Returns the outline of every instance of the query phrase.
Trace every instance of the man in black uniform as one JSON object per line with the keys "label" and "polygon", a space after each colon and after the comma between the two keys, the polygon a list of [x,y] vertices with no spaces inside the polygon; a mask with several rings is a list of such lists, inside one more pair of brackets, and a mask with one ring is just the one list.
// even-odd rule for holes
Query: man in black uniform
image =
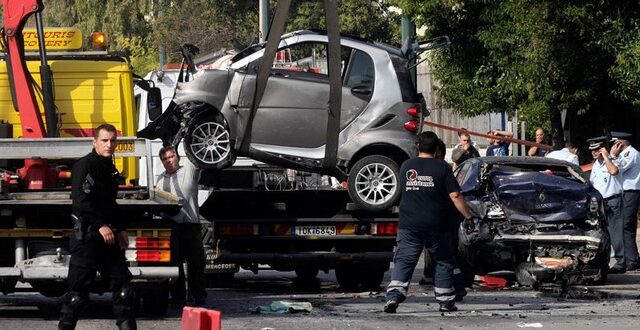
{"label": "man in black uniform", "polygon": [[116,199],[120,174],[113,163],[112,157],[116,146],[116,130],[113,125],[103,124],[95,129],[92,152],[78,160],[74,165],[72,171],[72,219],[74,223],[74,234],[70,239],[71,256],[68,276],[69,292],[65,295],[59,329],[75,329],[79,314],[89,298],[91,284],[99,271],[104,281],[109,281],[109,287],[113,294],[113,310],[119,329],[137,329],[134,311],[135,294],[130,285],[131,275],[126,262],[124,250],[128,244],[128,239],[122,218],[118,216]]}
{"label": "man in black uniform", "polygon": [[391,280],[388,286],[384,311],[388,313],[394,313],[401,302],[405,299],[412,274],[421,253],[425,245],[436,264],[435,271],[435,296],[440,305],[440,311],[455,311],[455,294],[452,281],[454,265],[454,256],[450,242],[451,235],[450,203],[451,201],[465,219],[471,219],[472,214],[460,192],[460,188],[453,175],[451,168],[445,161],[434,158],[438,141],[437,135],[431,131],[421,133],[418,137],[419,157],[407,160],[402,164],[400,172],[405,177],[401,188],[402,194],[399,213],[399,228],[397,236],[397,246]]}

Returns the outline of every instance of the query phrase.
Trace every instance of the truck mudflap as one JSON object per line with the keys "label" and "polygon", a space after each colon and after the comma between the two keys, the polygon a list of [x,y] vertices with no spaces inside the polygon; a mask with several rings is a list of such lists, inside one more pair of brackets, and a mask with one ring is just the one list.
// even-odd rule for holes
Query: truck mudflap
{"label": "truck mudflap", "polygon": [[321,261],[332,263],[337,263],[346,261],[382,262],[391,262],[393,258],[393,252],[367,252],[349,253],[327,252],[310,252],[288,253],[230,253],[224,252],[220,258],[221,262],[249,263],[253,262],[262,263],[298,262]]}

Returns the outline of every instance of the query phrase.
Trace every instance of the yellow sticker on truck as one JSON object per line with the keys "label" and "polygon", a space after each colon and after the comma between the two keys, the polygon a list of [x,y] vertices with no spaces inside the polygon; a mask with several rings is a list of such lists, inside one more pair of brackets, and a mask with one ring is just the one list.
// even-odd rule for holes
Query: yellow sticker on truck
{"label": "yellow sticker on truck", "polygon": [[[81,50],[83,45],[83,40],[82,33],[79,29],[70,27],[60,28],[61,27],[44,28],[44,36],[45,48],[48,50],[64,51],[75,50]],[[39,51],[39,43],[37,30],[33,29],[24,29],[23,32],[25,51]],[[0,45],[0,51],[2,48]]]}

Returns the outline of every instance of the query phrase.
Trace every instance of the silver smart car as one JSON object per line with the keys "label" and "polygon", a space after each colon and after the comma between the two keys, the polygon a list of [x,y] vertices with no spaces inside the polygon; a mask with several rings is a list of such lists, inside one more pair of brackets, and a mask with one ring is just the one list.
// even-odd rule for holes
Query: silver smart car
{"label": "silver smart car", "polygon": [[183,139],[186,155],[196,166],[207,169],[221,169],[231,166],[238,155],[279,166],[335,176],[348,181],[349,195],[358,206],[369,211],[384,210],[397,203],[399,196],[399,164],[416,154],[415,137],[421,130],[423,117],[426,113],[422,95],[417,93],[410,77],[407,57],[409,52],[383,44],[349,37],[341,37],[340,43],[342,95],[336,166],[331,168],[323,166],[327,136],[328,107],[330,90],[327,55],[328,36],[320,32],[304,30],[287,34],[282,37],[271,68],[264,95],[258,105],[252,110],[258,69],[265,49],[265,43],[254,45],[208,68],[191,68],[191,80],[178,84],[171,107],[137,135],[147,138],[162,138],[165,144],[177,144]]}

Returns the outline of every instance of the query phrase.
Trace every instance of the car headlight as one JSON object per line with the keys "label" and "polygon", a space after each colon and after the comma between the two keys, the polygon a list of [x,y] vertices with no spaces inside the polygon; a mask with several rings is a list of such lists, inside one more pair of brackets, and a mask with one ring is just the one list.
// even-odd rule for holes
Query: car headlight
{"label": "car headlight", "polygon": [[498,205],[494,205],[496,204],[490,206],[488,211],[487,214],[487,219],[494,220],[503,220],[506,218],[505,215],[504,210]]}

